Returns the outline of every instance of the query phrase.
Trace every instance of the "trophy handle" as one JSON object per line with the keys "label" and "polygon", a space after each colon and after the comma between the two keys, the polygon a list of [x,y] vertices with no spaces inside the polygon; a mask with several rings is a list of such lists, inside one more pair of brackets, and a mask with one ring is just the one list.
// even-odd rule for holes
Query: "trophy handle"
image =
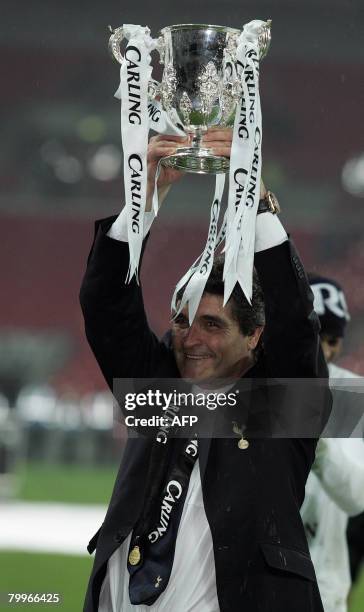
{"label": "trophy handle", "polygon": [[124,37],[123,27],[119,27],[115,29],[109,24],[108,28],[111,34],[108,45],[109,51],[113,58],[121,65],[124,61],[124,57],[121,52],[120,45]]}
{"label": "trophy handle", "polygon": [[271,28],[272,20],[267,20],[263,25],[260,33],[258,39],[260,55],[259,60],[263,59],[267,54],[270,46],[271,40]]}
{"label": "trophy handle", "polygon": [[[119,64],[123,64],[124,60],[124,56],[121,52],[120,47],[122,41],[124,37],[123,27],[119,27],[115,29],[109,24],[108,28],[111,34],[108,45],[109,51],[111,55]],[[149,99],[153,100],[160,94],[160,90],[161,84],[154,79],[150,79],[148,86],[148,95]],[[157,48],[159,52],[161,57],[162,57],[161,51],[163,42],[163,39],[158,39],[158,44]]]}
{"label": "trophy handle", "polygon": [[150,79],[148,85],[148,96],[150,100],[153,100],[157,98],[160,94],[161,83],[154,79]]}

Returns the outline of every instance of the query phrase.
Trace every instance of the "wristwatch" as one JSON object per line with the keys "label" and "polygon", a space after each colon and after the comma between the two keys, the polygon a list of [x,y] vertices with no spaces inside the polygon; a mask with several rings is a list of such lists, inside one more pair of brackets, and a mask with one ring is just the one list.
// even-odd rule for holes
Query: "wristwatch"
{"label": "wristwatch", "polygon": [[259,200],[257,215],[265,212],[269,212],[273,214],[278,214],[281,210],[277,199],[273,192],[268,190],[264,198]]}

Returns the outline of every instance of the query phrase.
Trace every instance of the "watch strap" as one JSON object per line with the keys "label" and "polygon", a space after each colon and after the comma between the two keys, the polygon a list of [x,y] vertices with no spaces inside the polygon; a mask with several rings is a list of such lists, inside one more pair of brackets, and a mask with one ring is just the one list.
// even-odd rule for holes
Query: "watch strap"
{"label": "watch strap", "polygon": [[278,200],[273,192],[268,190],[266,193],[265,197],[259,200],[257,215],[265,212],[269,212],[273,214],[278,214],[281,210],[279,205]]}

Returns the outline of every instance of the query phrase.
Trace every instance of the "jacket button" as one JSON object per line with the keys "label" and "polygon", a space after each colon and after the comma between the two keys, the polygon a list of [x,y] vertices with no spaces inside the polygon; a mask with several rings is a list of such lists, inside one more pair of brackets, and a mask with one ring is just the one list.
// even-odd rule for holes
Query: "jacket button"
{"label": "jacket button", "polygon": [[249,446],[249,442],[245,438],[241,438],[238,443],[238,448],[242,450],[246,450]]}
{"label": "jacket button", "polygon": [[115,542],[120,543],[122,541],[123,537],[121,532],[117,532],[114,537]]}

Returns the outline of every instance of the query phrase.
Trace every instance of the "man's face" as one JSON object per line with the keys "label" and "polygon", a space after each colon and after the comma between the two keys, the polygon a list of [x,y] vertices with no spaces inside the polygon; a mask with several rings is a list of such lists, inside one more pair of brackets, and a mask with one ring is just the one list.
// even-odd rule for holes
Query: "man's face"
{"label": "man's face", "polygon": [[321,344],[324,354],[326,361],[329,363],[335,360],[340,354],[342,349],[343,339],[340,337],[328,334],[321,334]]}
{"label": "man's face", "polygon": [[254,364],[253,351],[257,344],[263,328],[258,328],[252,336],[244,336],[232,315],[230,303],[223,307],[223,296],[205,293],[201,300],[192,325],[189,325],[187,307],[185,307],[178,317],[172,322],[172,335],[174,352],[178,368],[182,378],[203,381],[211,381],[217,379],[223,379],[238,378]]}

